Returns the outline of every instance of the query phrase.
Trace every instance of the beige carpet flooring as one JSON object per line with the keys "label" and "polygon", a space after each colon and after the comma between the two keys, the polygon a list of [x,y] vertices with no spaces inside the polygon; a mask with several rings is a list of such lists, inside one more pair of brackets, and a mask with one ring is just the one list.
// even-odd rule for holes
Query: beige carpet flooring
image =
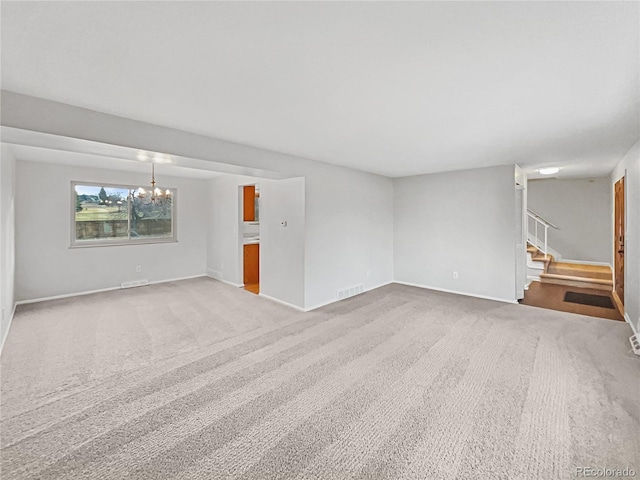
{"label": "beige carpet flooring", "polygon": [[512,305],[396,285],[391,285],[305,314],[210,279],[202,278],[20,306],[2,356],[0,435],[2,479],[486,479],[546,480],[576,478],[576,467],[606,468],[632,467],[640,477],[639,358],[632,355],[628,341],[631,329],[624,323],[518,305]]}

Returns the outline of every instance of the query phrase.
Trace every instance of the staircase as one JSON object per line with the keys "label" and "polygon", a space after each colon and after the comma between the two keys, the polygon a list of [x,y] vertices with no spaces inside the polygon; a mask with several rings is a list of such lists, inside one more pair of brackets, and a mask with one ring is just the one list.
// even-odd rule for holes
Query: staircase
{"label": "staircase", "polygon": [[532,280],[541,281],[541,275],[547,272],[550,264],[554,259],[553,255],[549,254],[544,254],[541,250],[530,243],[527,243],[527,270],[528,284]]}
{"label": "staircase", "polygon": [[590,265],[561,262],[556,262],[552,254],[545,254],[539,249],[531,244],[527,244],[527,249],[529,280],[538,280],[543,283],[562,285],[596,290],[613,291],[613,276],[610,266]]}

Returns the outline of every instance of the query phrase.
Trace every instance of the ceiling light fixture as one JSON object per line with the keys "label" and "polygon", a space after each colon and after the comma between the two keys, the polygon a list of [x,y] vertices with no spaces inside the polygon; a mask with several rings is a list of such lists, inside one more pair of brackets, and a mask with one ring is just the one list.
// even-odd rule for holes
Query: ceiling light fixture
{"label": "ceiling light fixture", "polygon": [[157,187],[156,188],[155,171],[155,164],[152,162],[152,170],[151,189],[148,191],[141,187],[138,189],[136,198],[137,198],[145,205],[155,204],[156,205],[161,205],[170,202],[171,198],[171,192],[168,188],[164,191]]}
{"label": "ceiling light fixture", "polygon": [[556,173],[559,172],[560,168],[558,167],[548,167],[544,168],[541,168],[537,170],[540,174],[547,175],[551,175]]}

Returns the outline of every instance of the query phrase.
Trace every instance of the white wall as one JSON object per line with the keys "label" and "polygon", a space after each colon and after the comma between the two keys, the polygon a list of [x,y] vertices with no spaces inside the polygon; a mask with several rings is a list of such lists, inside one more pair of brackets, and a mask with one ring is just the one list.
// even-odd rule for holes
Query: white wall
{"label": "white wall", "polygon": [[552,228],[548,230],[548,245],[561,254],[564,262],[571,260],[612,263],[612,220],[611,216],[612,198],[610,180],[607,176],[598,178],[570,179],[542,179],[530,180],[528,186],[528,200],[529,208],[560,228],[557,230]]}
{"label": "white wall", "polygon": [[525,289],[528,284],[527,271],[527,255],[526,251],[527,245],[527,215],[528,201],[527,197],[528,189],[528,179],[526,174],[517,164],[515,167],[515,179],[516,189],[515,193],[516,203],[515,215],[516,249],[516,298],[520,299],[524,298]]}
{"label": "white wall", "polygon": [[336,300],[338,290],[362,284],[366,290],[391,282],[393,277],[393,184],[391,179],[347,169],[323,168],[319,165],[309,170],[306,176],[306,206],[305,283],[306,287],[305,302],[307,310]]}
{"label": "white wall", "polygon": [[11,127],[176,155],[256,169],[279,172],[289,177],[305,177],[305,308],[312,308],[336,300],[336,291],[362,283],[369,289],[393,280],[393,185],[389,178],[266,150],[96,112],[55,102],[3,91],[2,96],[3,107],[2,124]]}
{"label": "white wall", "polygon": [[[305,308],[305,178],[260,181],[260,293],[301,308]],[[282,221],[286,221],[286,226],[281,226]]]}
{"label": "white wall", "polygon": [[[207,240],[207,275],[239,286],[243,284],[243,253],[241,241],[242,233],[240,226],[241,218],[240,185],[258,184],[260,189],[260,293],[267,296],[304,309],[305,275],[305,178],[278,180],[271,180],[253,177],[229,175],[214,179],[210,183],[210,199],[211,209]],[[279,226],[282,220],[288,222],[286,227]]]}
{"label": "white wall", "polygon": [[0,308],[0,352],[8,333],[13,314],[15,299],[14,289],[15,281],[15,173],[16,163],[8,145],[2,144],[0,154]]}
{"label": "white wall", "polygon": [[[433,288],[515,302],[516,290],[516,254],[514,166],[502,166],[400,178],[394,180],[395,243],[394,248],[395,281]],[[458,279],[453,278],[453,271],[458,271]]]}
{"label": "white wall", "polygon": [[253,177],[249,177],[233,175],[226,175],[209,181],[209,199],[210,209],[207,233],[207,274],[212,277],[239,286],[243,285],[243,276],[239,245],[239,239],[242,232],[239,232],[239,223],[241,213],[239,209],[239,185],[255,183],[261,181]]}
{"label": "white wall", "polygon": [[[158,171],[156,177],[164,186],[177,188],[177,243],[70,248],[71,216],[71,181],[135,184],[146,185],[150,180],[150,175],[22,161],[16,161],[16,297],[18,301],[117,287],[123,282],[146,278],[151,282],[205,274],[206,262],[207,184],[204,180],[164,177]],[[142,272],[136,273],[136,265],[142,266]]]}
{"label": "white wall", "polygon": [[[625,180],[626,210],[625,269],[625,290],[624,297],[625,315],[635,328],[636,333],[640,333],[640,142],[637,142],[628,152],[612,172],[610,190],[613,196],[613,186],[621,177],[626,175]],[[609,217],[613,220],[613,209]]]}

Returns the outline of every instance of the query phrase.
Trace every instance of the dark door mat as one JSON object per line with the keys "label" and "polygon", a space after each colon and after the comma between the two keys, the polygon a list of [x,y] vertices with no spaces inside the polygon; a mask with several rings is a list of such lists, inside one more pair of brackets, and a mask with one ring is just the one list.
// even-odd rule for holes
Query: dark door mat
{"label": "dark door mat", "polygon": [[591,306],[611,309],[615,309],[612,301],[610,297],[608,296],[579,293],[569,291],[565,293],[564,301],[567,302]]}

